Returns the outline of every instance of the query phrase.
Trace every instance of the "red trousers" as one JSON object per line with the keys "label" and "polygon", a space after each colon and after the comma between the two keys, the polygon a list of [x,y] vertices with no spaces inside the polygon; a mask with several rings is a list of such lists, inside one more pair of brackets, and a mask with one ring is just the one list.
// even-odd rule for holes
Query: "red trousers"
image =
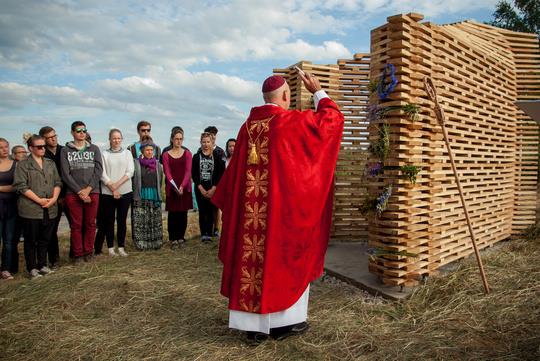
{"label": "red trousers", "polygon": [[90,193],[91,203],[86,203],[81,200],[77,194],[67,193],[65,197],[65,204],[69,211],[71,223],[70,222],[71,234],[71,246],[74,258],[93,254],[94,248],[94,242],[96,230],[96,221],[99,199],[99,194],[95,193]]}

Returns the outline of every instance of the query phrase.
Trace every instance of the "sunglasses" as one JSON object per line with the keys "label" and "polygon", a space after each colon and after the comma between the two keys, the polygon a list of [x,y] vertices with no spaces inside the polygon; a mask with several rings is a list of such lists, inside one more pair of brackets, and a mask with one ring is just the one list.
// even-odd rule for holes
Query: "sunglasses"
{"label": "sunglasses", "polygon": [[47,140],[52,139],[57,137],[56,133],[55,135],[49,136],[44,138]]}
{"label": "sunglasses", "polygon": [[80,129],[75,129],[75,132],[78,133],[87,133],[87,129],[85,128],[78,128]]}
{"label": "sunglasses", "polygon": [[143,129],[141,127],[140,132],[151,132],[151,128],[147,128]]}
{"label": "sunglasses", "polygon": [[46,145],[33,145],[32,147],[36,148],[40,150],[41,150],[45,149]]}

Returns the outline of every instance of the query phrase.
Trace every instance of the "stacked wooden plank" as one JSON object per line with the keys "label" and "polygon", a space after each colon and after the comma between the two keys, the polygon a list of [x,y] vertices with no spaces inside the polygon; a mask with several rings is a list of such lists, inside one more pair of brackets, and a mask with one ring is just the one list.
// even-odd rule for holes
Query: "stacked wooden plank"
{"label": "stacked wooden plank", "polygon": [[365,54],[356,54],[353,59],[347,59],[339,60],[337,65],[315,65],[310,62],[303,61],[283,69],[274,69],[274,73],[285,77],[291,89],[291,109],[308,109],[313,107],[311,94],[305,88],[294,67],[297,66],[301,69],[317,76],[323,88],[340,106],[345,116],[345,125],[338,162],[336,167],[335,182],[334,214],[331,238],[335,240],[367,240],[367,220],[361,214],[358,206],[362,201],[366,191],[363,178],[365,163],[367,156],[367,126],[365,114],[368,99],[369,69],[369,56]]}
{"label": "stacked wooden plank", "polygon": [[[479,248],[484,248],[519,232],[535,222],[537,202],[538,140],[538,126],[515,106],[515,100],[540,99],[540,54],[537,36],[504,30],[470,21],[442,26],[421,22],[422,14],[411,14],[388,17],[388,23],[371,32],[371,54],[356,54],[353,59],[338,60],[337,65],[317,65],[304,61],[274,72],[285,76],[291,85],[292,109],[307,109],[312,107],[311,96],[303,86],[294,66],[316,74],[331,97],[337,101],[345,116],[345,128],[337,168],[332,239],[362,240],[367,237],[376,254],[370,261],[369,268],[385,283],[391,285],[411,285],[416,283],[420,276],[430,274],[441,266],[466,256],[473,252],[469,233],[440,127],[435,116],[433,105],[425,93],[424,78],[431,77],[436,83],[440,103],[446,115],[446,125]],[[384,171],[375,177],[365,177],[366,163],[380,160],[368,151],[369,144],[377,142],[382,124],[389,125],[391,144]],[[394,64],[398,85],[386,100],[369,95],[369,81],[378,80],[387,64]],[[359,210],[365,196],[379,196],[388,185],[393,185],[393,190],[388,207],[381,217],[363,217]],[[420,111],[416,120],[399,110],[391,111],[386,117],[367,121],[367,104],[383,106],[419,105]],[[401,171],[401,166],[417,166],[421,168],[414,185]]]}
{"label": "stacked wooden plank", "polygon": [[[538,144],[539,136],[537,123],[517,108],[517,138],[514,213],[512,228],[514,234],[522,231],[535,222],[538,199],[537,189],[538,159]],[[540,100],[540,51],[538,45],[538,39],[536,34],[527,34],[514,32],[501,29],[497,29],[499,33],[505,36],[510,44],[514,57],[514,61],[516,68],[517,100]],[[488,26],[480,24],[467,24],[484,30]]]}
{"label": "stacked wooden plank", "polygon": [[314,74],[319,80],[323,89],[334,99],[339,96],[339,77],[340,75],[338,65],[315,65],[308,61],[301,61],[286,68],[273,70],[274,74],[281,75],[286,79],[291,91],[291,100],[290,109],[304,110],[313,108],[312,95],[304,86],[300,77],[295,67],[298,67],[304,71]]}
{"label": "stacked wooden plank", "polygon": [[[480,249],[507,238],[516,230],[534,222],[538,140],[538,128],[516,109],[513,101],[540,90],[538,79],[538,41],[533,36],[504,31],[472,22],[441,26],[419,23],[423,16],[415,14],[388,17],[388,24],[371,31],[371,79],[378,78],[386,64],[394,64],[399,84],[387,100],[381,102],[383,106],[415,104],[421,107],[419,119],[413,120],[402,112],[394,112],[387,118],[374,121],[370,128],[370,139],[376,142],[379,128],[384,121],[390,125],[391,153],[385,163],[386,168],[414,164],[422,168],[415,185],[409,183],[398,170],[386,171],[368,186],[368,193],[378,195],[386,185],[393,184],[394,191],[387,211],[379,218],[369,219],[369,243],[378,250],[389,254],[372,258],[369,269],[389,285],[413,285],[420,275],[428,274],[443,265],[466,256],[472,252],[469,234],[439,125],[434,115],[433,108],[424,91],[423,78],[429,76],[434,79],[447,120],[446,124],[469,211]],[[412,253],[416,256],[404,255],[399,252]]]}
{"label": "stacked wooden plank", "polygon": [[359,206],[366,194],[366,180],[364,173],[368,151],[368,124],[366,118],[366,110],[369,98],[369,67],[370,61],[369,54],[355,54],[353,59],[342,59],[338,60],[340,75],[340,82],[339,95],[336,101],[344,115],[345,122],[341,148],[336,167],[336,181],[334,203],[334,214],[332,232],[332,238],[340,240],[367,240],[367,220],[360,212]]}
{"label": "stacked wooden plank", "polygon": [[[442,155],[442,137],[423,98],[422,81],[426,72],[425,63],[430,62],[438,55],[420,45],[418,38],[427,37],[416,29],[418,17],[412,16],[389,17],[389,23],[372,31],[371,38],[371,79],[378,79],[386,64],[394,64],[398,85],[385,101],[373,99],[372,103],[382,106],[400,106],[408,104],[420,105],[421,109],[418,119],[414,120],[400,112],[393,112],[386,118],[373,120],[370,129],[370,138],[372,142],[377,141],[379,130],[384,122],[390,126],[390,154],[384,163],[385,167],[400,167],[406,165],[420,166],[421,170],[414,185],[402,176],[399,170],[386,170],[368,186],[368,193],[374,196],[382,193],[384,187],[393,184],[393,193],[386,211],[379,217],[370,218],[369,229],[369,238],[370,246],[387,255],[372,258],[369,265],[370,271],[380,276],[383,282],[394,285],[411,283],[419,275],[428,272],[428,267],[433,257],[433,253],[430,248],[430,242],[434,231],[436,206],[432,201],[442,185],[437,178],[441,168],[440,159]],[[416,257],[407,257],[396,253],[408,252],[416,254]],[[371,161],[378,161],[373,155]]]}

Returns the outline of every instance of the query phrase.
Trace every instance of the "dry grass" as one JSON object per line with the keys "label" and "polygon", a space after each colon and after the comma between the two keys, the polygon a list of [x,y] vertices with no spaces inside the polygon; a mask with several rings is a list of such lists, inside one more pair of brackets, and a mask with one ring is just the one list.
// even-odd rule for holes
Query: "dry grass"
{"label": "dry grass", "polygon": [[305,335],[280,342],[270,341],[257,347],[245,346],[241,333],[227,329],[226,300],[218,294],[221,268],[216,258],[217,246],[201,244],[192,239],[185,248],[173,251],[167,248],[157,251],[139,252],[132,250],[128,259],[102,257],[95,262],[77,266],[65,265],[55,274],[32,281],[22,276],[11,282],[0,282],[0,359],[19,360],[338,360],[461,360],[470,359],[493,360],[531,360],[540,358],[540,245],[538,241],[514,241],[485,256],[486,270],[493,290],[491,295],[484,297],[474,259],[462,262],[456,272],[429,280],[426,285],[417,289],[406,302],[392,303],[371,297],[354,288],[331,279],[314,282],[310,296],[310,321],[312,328]]}

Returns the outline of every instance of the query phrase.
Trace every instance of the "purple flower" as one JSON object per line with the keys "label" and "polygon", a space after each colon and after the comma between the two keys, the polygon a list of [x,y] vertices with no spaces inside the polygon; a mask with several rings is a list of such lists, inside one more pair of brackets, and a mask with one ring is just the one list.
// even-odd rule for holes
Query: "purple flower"
{"label": "purple flower", "polygon": [[374,163],[370,163],[368,166],[368,173],[370,177],[374,177],[381,173],[383,169],[383,164],[380,162],[376,162]]}
{"label": "purple flower", "polygon": [[386,186],[382,194],[377,198],[376,207],[376,212],[378,216],[381,216],[387,207],[388,203],[388,201],[392,193],[392,186],[391,184],[387,186]]}
{"label": "purple flower", "polygon": [[379,108],[378,104],[371,104],[367,106],[367,119],[370,123],[378,119],[379,117]]}
{"label": "purple flower", "polygon": [[[398,81],[395,75],[395,66],[389,62],[385,67],[379,81],[378,86],[377,92],[378,92],[379,99],[383,100],[387,99],[390,93],[394,90],[398,83]],[[386,84],[386,78],[388,74],[390,77],[390,82]]]}

